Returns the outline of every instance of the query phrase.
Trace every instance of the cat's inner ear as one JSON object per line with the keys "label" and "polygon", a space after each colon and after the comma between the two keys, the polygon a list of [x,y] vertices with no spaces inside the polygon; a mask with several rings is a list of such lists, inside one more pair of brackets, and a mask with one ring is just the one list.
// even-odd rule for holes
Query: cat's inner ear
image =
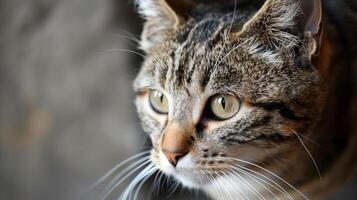
{"label": "cat's inner ear", "polygon": [[154,46],[160,43],[166,39],[167,35],[176,30],[180,25],[184,23],[185,19],[185,15],[191,8],[191,1],[187,0],[183,0],[179,1],[175,0],[137,0],[137,4],[139,12],[145,20],[145,23],[141,38],[141,42],[140,45],[141,49],[147,52]]}
{"label": "cat's inner ear", "polygon": [[268,46],[273,51],[279,51],[287,49],[293,49],[293,47],[303,44],[300,42],[305,42],[308,47],[308,50],[304,51],[310,59],[312,55],[317,55],[320,44],[322,28],[321,29],[322,12],[320,0],[267,0],[254,16],[243,25],[243,27],[236,32],[232,34],[232,36],[242,38],[252,43],[257,43],[256,46]]}
{"label": "cat's inner ear", "polygon": [[317,56],[319,52],[320,46],[321,48],[322,30],[322,9],[321,0],[302,0],[301,2],[302,14],[298,16],[297,20],[298,22],[298,31],[303,31],[304,36],[303,34],[304,39],[308,42],[308,53],[310,58],[313,56]]}

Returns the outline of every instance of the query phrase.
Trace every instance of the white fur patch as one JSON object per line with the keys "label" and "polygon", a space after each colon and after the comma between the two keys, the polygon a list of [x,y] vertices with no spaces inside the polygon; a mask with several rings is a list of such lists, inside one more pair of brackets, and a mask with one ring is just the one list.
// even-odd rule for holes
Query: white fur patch
{"label": "white fur patch", "polygon": [[254,181],[250,178],[244,175],[245,174],[236,173],[233,175],[228,175],[222,176],[214,180],[209,184],[204,187],[204,191],[208,193],[212,197],[215,199],[225,200],[248,199],[259,199],[262,195],[261,190],[261,185],[256,181]]}
{"label": "white fur patch", "polygon": [[170,175],[174,175],[176,172],[175,168],[171,165],[164,154],[160,151],[159,156],[160,164],[160,168],[165,174]]}
{"label": "white fur patch", "polygon": [[186,187],[191,188],[199,188],[200,186],[200,178],[197,174],[191,173],[190,174],[190,169],[192,169],[192,171],[196,171],[196,164],[193,159],[191,154],[190,153],[181,159],[179,161],[176,167],[176,168],[171,165],[165,156],[161,151],[159,156],[160,162],[160,168],[166,175],[174,177],[176,179],[182,184]]}
{"label": "white fur patch", "polygon": [[160,8],[159,1],[157,0],[136,0],[136,3],[138,10],[139,13],[146,18],[151,18],[160,16],[161,13]]}
{"label": "white fur patch", "polygon": [[271,50],[264,48],[265,47],[261,45],[259,41],[254,40],[254,38],[250,38],[253,40],[249,40],[245,41],[245,45],[244,46],[248,47],[246,50],[251,56],[265,61],[268,63],[275,64],[281,64],[283,61],[279,52],[274,52]]}

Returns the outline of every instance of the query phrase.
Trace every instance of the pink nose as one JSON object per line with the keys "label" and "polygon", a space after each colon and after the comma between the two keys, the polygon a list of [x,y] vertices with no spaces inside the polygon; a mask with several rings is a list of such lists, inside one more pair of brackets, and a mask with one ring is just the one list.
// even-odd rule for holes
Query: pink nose
{"label": "pink nose", "polygon": [[192,146],[194,142],[194,137],[192,136],[194,131],[194,126],[193,128],[189,125],[182,125],[177,123],[171,122],[173,123],[169,123],[163,132],[162,142],[161,145],[162,151],[166,157],[167,159],[175,168],[179,160],[189,153],[192,148]]}
{"label": "pink nose", "polygon": [[188,152],[189,151],[175,152],[170,152],[164,149],[163,148],[163,152],[166,157],[170,163],[174,166],[176,166],[178,161],[179,161],[179,159],[185,156]]}

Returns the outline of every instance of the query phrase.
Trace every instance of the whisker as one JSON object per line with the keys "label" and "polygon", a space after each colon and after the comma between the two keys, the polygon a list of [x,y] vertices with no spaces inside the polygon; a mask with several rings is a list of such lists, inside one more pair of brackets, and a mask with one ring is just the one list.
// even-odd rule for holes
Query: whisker
{"label": "whisker", "polygon": [[130,165],[128,166],[119,173],[111,180],[106,188],[107,189],[111,187],[113,185],[118,181],[119,181],[119,179],[129,171],[133,169],[133,168],[146,161],[147,163],[149,159],[149,157],[147,156],[145,157],[140,159],[136,161]]}
{"label": "whisker", "polygon": [[259,191],[258,191],[253,187],[252,186],[252,185],[241,176],[236,172],[235,171],[231,171],[243,180],[241,181],[244,181],[252,192],[260,199],[265,200],[265,198],[261,195]]}
{"label": "whisker", "polygon": [[[244,174],[249,177],[254,181],[264,188],[266,190],[271,194],[277,199],[280,200],[280,198],[275,195],[272,191],[263,184],[261,182],[265,183],[266,184],[268,184],[265,180],[261,179],[258,177],[251,174],[250,173],[243,170],[239,168],[235,168],[235,166],[231,165],[231,167],[234,167],[234,169],[231,170],[238,170],[239,172]],[[273,186],[272,187],[274,186],[270,184],[269,186]],[[283,191],[282,193],[284,194]],[[262,181],[260,182],[258,181]]]}
{"label": "whisker", "polygon": [[300,142],[308,154],[312,161],[314,165],[319,176],[320,180],[322,179],[320,171],[318,166],[310,151],[308,149],[301,138],[298,133],[296,133],[293,129],[292,131],[297,137]]}
{"label": "whisker", "polygon": [[[259,176],[251,175],[253,176],[271,186],[275,189],[289,197],[289,199],[293,199],[286,190],[277,183],[272,179],[258,172],[251,169],[245,167],[238,164],[238,166],[230,165],[233,167],[238,170],[240,169],[242,170],[246,170],[252,173],[256,174]],[[261,178],[257,177],[260,176],[266,179],[272,183],[270,183]]]}
{"label": "whisker", "polygon": [[[228,179],[228,177],[223,171],[223,176],[219,176],[220,175],[216,172],[214,172],[216,176],[217,174],[218,177],[221,177],[223,181],[227,183],[229,186],[229,184],[225,177],[224,177],[225,175]],[[227,187],[223,187],[222,186],[223,190],[225,190],[228,195],[230,199],[234,200],[234,199],[231,195],[231,193],[225,188]]]}
{"label": "whisker", "polygon": [[120,168],[129,162],[139,157],[149,153],[151,151],[145,151],[138,154],[132,156],[119,163],[114,167],[110,170],[104,175],[101,177],[95,182],[85,189],[79,193],[79,197],[80,196],[92,190],[104,181],[111,175]]}
{"label": "whisker", "polygon": [[127,41],[128,44],[137,49],[141,49],[140,48],[137,44],[130,41]]}
{"label": "whisker", "polygon": [[[164,176],[164,182],[163,180],[164,184],[166,184],[166,187],[169,187],[170,185],[170,176]],[[165,183],[165,182],[166,182],[167,183]]]}
{"label": "whisker", "polygon": [[175,181],[172,186],[169,190],[170,191],[167,197],[170,197],[172,195],[174,195],[172,194],[176,191],[180,184],[178,181]]}
{"label": "whisker", "polygon": [[162,188],[162,182],[164,182],[163,178],[164,179],[166,177],[164,173],[161,173],[158,186],[158,193],[156,194],[159,194],[159,192]]}
{"label": "whisker", "polygon": [[[116,48],[114,49],[109,49],[105,50],[110,52],[113,51],[125,52],[130,53],[141,56],[141,57],[145,59],[147,57],[144,54],[133,50],[120,48]],[[155,61],[159,63],[160,65],[168,67],[163,61],[159,59],[155,56],[152,54],[147,55],[153,57]],[[131,45],[133,45],[137,48],[139,47],[133,44]]]}
{"label": "whisker", "polygon": [[116,34],[113,35],[116,36],[117,36],[123,39],[125,39],[125,42],[134,47],[137,49],[139,49],[139,46],[137,45],[139,42],[140,41],[136,41],[136,40],[124,35]]}
{"label": "whisker", "polygon": [[[245,179],[238,174],[237,173],[233,174],[232,172],[235,172],[231,170],[232,171],[228,171],[229,174],[234,176],[234,177],[238,178],[241,183],[243,183],[243,179],[246,183]],[[248,199],[249,200],[249,197],[245,195],[243,191],[241,195],[241,193],[238,194],[243,197],[242,198]],[[233,184],[234,185],[235,183],[231,178],[227,176],[227,178],[229,178]],[[222,168],[222,165],[218,165],[221,166]]]}
{"label": "whisker", "polygon": [[152,175],[157,169],[154,165],[154,164],[151,163],[143,169],[130,183],[125,190],[118,199],[119,200],[126,200],[130,199],[131,195],[132,195],[132,191],[139,182],[145,178]]}
{"label": "whisker", "polygon": [[136,51],[127,49],[123,49],[120,48],[116,49],[108,49],[105,51],[118,51],[131,53],[141,56],[143,58],[145,58],[145,55]]}
{"label": "whisker", "polygon": [[[250,199],[247,195],[248,194],[246,194],[242,191],[241,191],[238,193],[242,198],[243,199],[251,200]],[[243,183],[243,181],[242,181],[240,176],[237,177],[240,183]],[[232,179],[228,177],[231,181],[233,184],[234,186],[235,182],[233,181],[232,180]],[[229,174],[231,174],[230,172]]]}
{"label": "whisker", "polygon": [[[125,176],[118,181],[114,184],[113,182],[113,184],[108,186],[105,190],[105,194],[103,196],[102,200],[105,200],[119,185],[126,179],[136,171],[143,167],[144,166],[151,162],[152,161],[149,160],[145,161],[145,162],[141,164],[130,172]],[[122,175],[127,172],[125,171],[124,173],[124,171],[120,174]],[[150,158],[145,158],[148,159]]]}
{"label": "whisker", "polygon": [[115,37],[120,37],[126,39],[127,39],[138,44],[140,43],[140,39],[135,37],[136,36],[134,36],[127,32],[126,33],[124,32],[123,34],[119,33],[110,34]]}
{"label": "whisker", "polygon": [[222,193],[221,194],[223,197],[223,195],[222,191],[219,190],[218,185],[216,181],[213,176],[212,176],[210,172],[208,172],[208,175],[206,172],[202,171],[206,176],[212,184],[213,188],[217,193],[218,194]]}
{"label": "whisker", "polygon": [[271,194],[277,199],[280,200],[280,198],[276,196],[276,194],[274,193],[268,188],[263,184],[261,182],[257,181],[258,180],[249,174],[249,173],[242,170],[239,171],[249,177],[258,184],[266,190]]}
{"label": "whisker", "polygon": [[135,41],[140,42],[141,38],[141,35],[139,34],[135,34],[125,30],[122,31],[124,35],[125,33],[126,35],[134,40],[137,40]]}
{"label": "whisker", "polygon": [[[237,4],[237,0],[235,0],[234,9],[234,10],[231,22],[228,30],[226,34],[225,35],[224,43],[221,49],[220,50],[219,55],[218,53],[218,58],[220,58],[221,54],[222,53],[225,46],[227,42],[227,38],[231,31],[234,21],[236,12]],[[216,67],[218,62],[216,62],[214,66],[215,69]]]}
{"label": "whisker", "polygon": [[[239,169],[244,170],[246,170],[252,173],[259,175],[256,176],[252,174],[251,175],[271,186],[275,189],[282,193],[290,199],[293,200],[292,196],[281,186],[273,180],[270,178],[260,173],[245,167],[238,164],[238,171]],[[263,179],[262,180],[259,176],[260,176],[266,179],[272,183],[270,183],[268,182]],[[234,167],[233,164],[232,166]]]}
{"label": "whisker", "polygon": [[154,196],[158,195],[159,193],[161,180],[162,176],[162,172],[160,171],[159,170],[154,179],[154,183],[152,189]]}
{"label": "whisker", "polygon": [[299,136],[305,139],[318,146],[322,148],[321,144],[320,144],[314,140],[309,137],[306,136],[302,134],[300,134],[297,132],[296,132]]}
{"label": "whisker", "polygon": [[143,178],[138,186],[138,187],[135,192],[134,196],[134,200],[138,199],[138,196],[141,188],[146,181],[146,180],[150,178],[151,175],[155,173],[155,172],[159,170],[158,168],[154,167],[155,171],[151,173],[150,173],[145,177],[147,178]]}
{"label": "whisker", "polygon": [[220,60],[216,66],[219,66],[230,54],[242,46],[242,44],[240,44],[238,45],[232,49]]}
{"label": "whisker", "polygon": [[298,193],[305,199],[307,200],[310,198],[308,198],[300,191],[285,180],[279,176],[268,170],[256,164],[243,160],[235,158],[230,158],[230,159],[241,162],[251,165],[260,169],[264,171],[277,178],[281,181],[283,182]]}

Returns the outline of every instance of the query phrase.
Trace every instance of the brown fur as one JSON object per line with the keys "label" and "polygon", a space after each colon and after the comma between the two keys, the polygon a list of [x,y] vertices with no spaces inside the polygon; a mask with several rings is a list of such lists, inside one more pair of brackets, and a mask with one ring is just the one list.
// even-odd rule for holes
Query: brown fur
{"label": "brown fur", "polygon": [[[159,155],[163,152],[162,143],[167,146],[164,135],[171,133],[170,140],[174,140],[175,133],[179,137],[182,131],[174,131],[178,129],[192,134],[193,139],[189,154],[195,164],[194,169],[177,166],[174,176],[189,187],[197,187],[204,190],[214,198],[218,198],[220,194],[214,192],[208,186],[210,181],[191,175],[200,172],[214,173],[213,178],[218,179],[231,171],[237,162],[229,158],[236,158],[252,162],[278,175],[297,188],[303,188],[305,193],[300,192],[258,167],[244,163],[239,163],[249,169],[270,177],[289,192],[292,196],[299,199],[308,196],[314,199],[320,195],[311,189],[304,189],[308,185],[314,181],[328,176],[332,167],[344,150],[335,143],[336,133],[325,128],[331,118],[324,117],[332,105],[330,98],[333,94],[331,90],[330,57],[334,55],[328,36],[321,37],[321,11],[320,4],[312,1],[284,0],[268,0],[260,7],[242,5],[238,4],[234,10],[232,4],[189,4],[193,6],[182,16],[182,11],[174,13],[175,5],[159,1],[165,7],[157,7],[158,17],[166,16],[171,23],[157,22],[155,18],[149,18],[142,36],[142,48],[148,54],[134,85],[137,91],[159,90],[165,94],[170,104],[170,111],[167,116],[159,115],[152,111],[148,103],[148,97],[142,96],[136,100],[138,111],[143,123],[144,130],[150,134],[154,147],[153,155],[155,164],[166,173]],[[239,112],[233,118],[223,121],[212,118],[207,110],[209,99],[216,94],[232,95],[244,102]],[[202,181],[206,184],[191,184],[185,181],[187,178]],[[309,15],[303,15],[305,5],[313,6]],[[169,142],[179,148],[186,142]],[[260,193],[267,197],[272,197],[268,191],[263,189]],[[275,188],[270,188],[278,195],[285,196]],[[227,192],[225,199],[236,193]],[[145,14],[145,6],[141,6],[141,12]],[[171,130],[169,124],[178,125]],[[246,195],[254,197],[254,192]],[[155,32],[149,31],[154,27]],[[168,13],[166,5],[170,8]]]}

